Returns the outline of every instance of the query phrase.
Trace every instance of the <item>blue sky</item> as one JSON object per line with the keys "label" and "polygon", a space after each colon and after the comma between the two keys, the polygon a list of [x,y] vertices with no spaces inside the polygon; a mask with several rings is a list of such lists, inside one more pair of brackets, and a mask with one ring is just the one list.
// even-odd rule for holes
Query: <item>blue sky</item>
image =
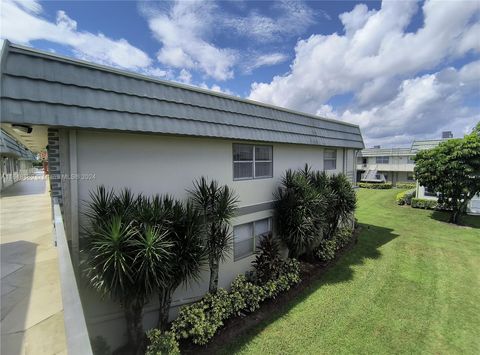
{"label": "blue sky", "polygon": [[294,109],[359,124],[367,145],[405,145],[415,138],[437,138],[442,130],[452,130],[457,137],[467,132],[480,118],[480,6],[478,1],[367,1],[161,1],[30,1],[4,0],[2,4],[1,36],[17,43],[128,70]]}

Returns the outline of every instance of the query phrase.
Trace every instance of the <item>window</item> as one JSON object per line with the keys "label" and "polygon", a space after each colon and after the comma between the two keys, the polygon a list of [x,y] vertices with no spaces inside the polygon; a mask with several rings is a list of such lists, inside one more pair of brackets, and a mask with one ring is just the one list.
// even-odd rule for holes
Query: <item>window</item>
{"label": "window", "polygon": [[407,180],[410,181],[414,181],[414,177],[413,173],[407,173]]}
{"label": "window", "polygon": [[438,194],[435,192],[433,192],[429,191],[425,186],[424,191],[424,196],[429,197],[437,197]]}
{"label": "window", "polygon": [[273,219],[269,218],[264,219],[236,226],[235,225],[233,230],[234,242],[234,261],[236,261],[251,255],[255,252],[256,247],[258,246],[260,242],[262,237],[266,235],[272,231],[272,220]]}
{"label": "window", "polygon": [[336,157],[337,153],[335,149],[325,149],[324,154],[324,170],[335,170],[336,168]]}
{"label": "window", "polygon": [[380,156],[376,157],[376,164],[389,164],[389,157],[387,156]]}
{"label": "window", "polygon": [[259,178],[266,178],[273,177],[273,147],[264,145],[233,144],[233,174],[234,180],[239,180]]}

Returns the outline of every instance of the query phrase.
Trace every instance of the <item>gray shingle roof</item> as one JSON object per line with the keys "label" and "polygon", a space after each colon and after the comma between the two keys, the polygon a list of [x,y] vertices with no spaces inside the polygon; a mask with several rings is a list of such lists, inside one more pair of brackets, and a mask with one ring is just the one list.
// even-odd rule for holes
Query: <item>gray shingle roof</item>
{"label": "gray shingle roof", "polygon": [[202,89],[155,79],[140,75],[12,44],[6,41],[2,49],[1,68],[1,118],[3,122],[37,124],[68,127],[107,129],[227,138],[233,139],[356,148],[365,148],[359,126],[289,110]]}

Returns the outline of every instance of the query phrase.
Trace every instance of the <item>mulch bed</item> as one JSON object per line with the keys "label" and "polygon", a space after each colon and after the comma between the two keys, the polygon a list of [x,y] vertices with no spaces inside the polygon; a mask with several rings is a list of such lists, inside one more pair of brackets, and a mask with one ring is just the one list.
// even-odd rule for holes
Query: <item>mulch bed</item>
{"label": "mulch bed", "polygon": [[351,242],[338,252],[334,260],[327,263],[321,262],[301,261],[301,282],[286,292],[280,295],[276,298],[265,301],[257,311],[226,320],[224,325],[217,333],[207,345],[203,346],[196,345],[189,342],[181,342],[181,354],[214,354],[225,348],[233,339],[237,339],[247,332],[266,320],[270,319],[274,314],[280,312],[287,307],[293,301],[297,299],[329,269],[343,255],[354,247],[358,240],[360,227],[357,227]]}

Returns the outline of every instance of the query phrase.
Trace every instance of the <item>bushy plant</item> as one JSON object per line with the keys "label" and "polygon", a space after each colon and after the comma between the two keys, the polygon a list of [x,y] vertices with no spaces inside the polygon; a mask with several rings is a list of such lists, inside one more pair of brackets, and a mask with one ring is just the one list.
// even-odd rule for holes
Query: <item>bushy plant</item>
{"label": "bushy plant", "polygon": [[396,186],[397,189],[414,189],[416,187],[416,183],[412,182],[413,183],[397,183]]}
{"label": "bushy plant", "polygon": [[278,235],[288,248],[290,257],[296,258],[302,254],[312,249],[321,237],[325,220],[318,217],[323,216],[327,208],[326,200],[314,189],[304,171],[297,171],[287,170],[282,179],[281,185],[275,194],[275,210]]}
{"label": "bushy plant", "polygon": [[278,234],[289,250],[289,257],[297,257],[305,253],[312,253],[323,239],[332,239],[339,228],[351,219],[356,206],[356,196],[350,182],[344,174],[340,174],[331,176],[324,172],[313,171],[306,165],[304,169],[293,171],[288,169],[282,180],[282,184],[275,196],[276,200],[275,208]]}
{"label": "bushy plant", "polygon": [[258,283],[263,283],[279,277],[283,261],[280,254],[280,244],[277,238],[274,237],[272,233],[269,233],[262,238],[261,237],[260,243],[256,250],[255,260],[252,263],[255,270],[255,277]]}
{"label": "bushy plant", "polygon": [[410,205],[411,203],[412,198],[415,196],[415,190],[411,190],[407,191],[403,191],[397,194],[396,196],[396,200],[397,204],[402,205],[406,205],[404,204]]}
{"label": "bushy plant", "polygon": [[286,259],[281,267],[280,276],[276,279],[270,280],[263,284],[259,285],[247,280],[244,275],[237,276],[232,283],[230,293],[220,288],[216,293],[208,294],[201,300],[193,304],[182,307],[177,318],[172,324],[171,330],[175,335],[177,339],[189,339],[196,344],[203,345],[207,343],[224,323],[225,320],[242,312],[253,312],[260,307],[260,303],[269,298],[274,298],[279,294],[289,289],[300,281],[300,265],[298,261],[294,259]]}
{"label": "bushy plant", "polygon": [[218,289],[215,294],[209,293],[201,300],[193,304],[181,308],[178,317],[172,324],[171,330],[175,334],[177,338],[191,339],[193,343],[201,345],[206,344],[223,324],[223,321],[233,314],[233,309],[231,304],[231,300],[228,293],[223,289]]}
{"label": "bushy plant", "polygon": [[393,187],[392,183],[373,183],[359,182],[358,185],[360,188],[375,189],[390,189]]}
{"label": "bushy plant", "polygon": [[160,305],[158,327],[166,330],[170,305],[171,295],[180,284],[197,277],[205,257],[205,249],[203,237],[201,216],[190,203],[185,204],[168,196],[147,197],[133,194],[127,188],[117,193],[102,186],[91,193],[91,201],[86,214],[91,225],[85,231],[85,246],[82,252],[84,274],[91,286],[101,293],[120,303],[124,310],[127,327],[128,349],[133,354],[142,352],[145,338],[142,315],[144,305],[149,302],[153,294],[159,293]]}
{"label": "bushy plant", "polygon": [[335,239],[322,239],[320,243],[315,252],[315,256],[321,261],[323,261],[327,262],[333,260],[335,257],[336,246],[336,242]]}
{"label": "bushy plant", "polygon": [[257,285],[251,282],[247,281],[244,275],[238,275],[234,280],[231,285],[231,292],[237,292],[241,295],[244,300],[245,304],[245,311],[253,312],[260,307],[260,303],[264,301],[266,297],[266,293],[262,286]]}
{"label": "bushy plant", "polygon": [[338,250],[342,249],[344,247],[349,244],[353,237],[353,230],[350,228],[346,227],[338,230],[335,236],[336,248]]}
{"label": "bushy plant", "polygon": [[426,209],[436,209],[440,206],[439,205],[437,200],[430,199],[416,198],[412,198],[411,203],[411,207],[415,208]]}
{"label": "bushy plant", "polygon": [[180,355],[180,351],[178,342],[173,332],[163,332],[158,329],[154,329],[147,332],[147,336],[150,343],[146,351],[146,355]]}

